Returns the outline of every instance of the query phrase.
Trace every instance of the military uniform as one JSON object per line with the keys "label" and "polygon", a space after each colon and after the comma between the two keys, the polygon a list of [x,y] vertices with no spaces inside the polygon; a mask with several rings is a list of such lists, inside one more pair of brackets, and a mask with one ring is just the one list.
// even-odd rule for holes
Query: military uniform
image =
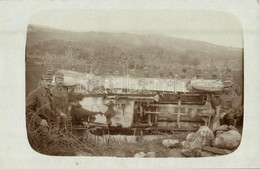
{"label": "military uniform", "polygon": [[148,66],[144,66],[143,70],[144,76],[144,77],[148,77],[146,78],[150,77],[150,68]]}
{"label": "military uniform", "polygon": [[46,89],[42,87],[40,87],[30,93],[27,98],[26,105],[26,110],[27,116],[26,114],[27,122],[28,125],[31,120],[36,123],[35,124],[39,125],[42,119],[45,119],[48,123],[51,122],[55,121],[56,115],[52,110],[52,98],[49,91]]}
{"label": "military uniform", "polygon": [[57,110],[57,113],[61,111],[62,112],[66,114],[66,115],[70,115],[68,113],[68,91],[63,87],[55,86],[50,89],[50,91],[53,97],[53,107],[56,112]]}
{"label": "military uniform", "polygon": [[[65,126],[66,118],[67,117],[68,120],[70,116],[69,114],[68,107],[68,102],[69,100],[68,95],[68,91],[62,86],[60,86],[56,85],[50,89],[50,91],[53,97],[53,109],[57,115],[58,113],[60,116],[63,112],[66,116],[66,117],[63,116],[60,117],[61,123],[60,122],[61,126],[59,127],[64,128]],[[64,75],[61,73],[57,73],[55,78],[64,78]]]}
{"label": "military uniform", "polygon": [[94,120],[94,116],[98,114],[101,114],[101,112],[95,112],[87,110],[82,107],[80,103],[75,104],[77,105],[72,105],[70,111],[70,113],[72,117],[73,122],[77,122],[76,123],[80,122],[83,118],[87,120],[89,123],[89,121],[93,121]]}
{"label": "military uniform", "polygon": [[26,116],[27,128],[31,130],[34,130],[39,127],[42,120],[46,120],[47,121],[49,125],[55,126],[58,122],[59,124],[59,115],[54,112],[53,109],[53,105],[52,103],[53,99],[51,94],[50,93],[49,89],[39,86],[39,87],[30,93],[27,98],[26,103]]}
{"label": "military uniform", "polygon": [[[223,117],[223,119],[220,119],[220,124],[222,124],[233,125],[236,118],[237,110],[237,109],[239,106],[239,104],[237,104],[238,95],[234,92],[231,89],[230,92],[224,94],[220,96],[221,106],[220,115],[224,116]],[[231,87],[232,87],[232,82],[230,81],[226,81],[228,82],[224,82],[224,86]]]}

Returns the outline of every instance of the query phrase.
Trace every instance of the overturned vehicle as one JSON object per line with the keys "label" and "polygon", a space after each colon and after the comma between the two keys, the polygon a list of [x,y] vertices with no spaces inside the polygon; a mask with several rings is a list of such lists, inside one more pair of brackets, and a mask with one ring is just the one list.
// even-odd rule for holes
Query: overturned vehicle
{"label": "overturned vehicle", "polygon": [[86,130],[95,135],[149,135],[167,133],[172,133],[177,131],[189,132],[198,130],[202,126],[212,127],[212,118],[215,112],[211,104],[210,96],[213,91],[215,95],[221,94],[223,86],[222,82],[218,80],[208,79],[187,79],[176,76],[172,79],[150,78],[125,76],[127,77],[115,76],[98,76],[66,70],[57,70],[64,74],[64,85],[67,87],[70,94],[71,102],[77,101],[84,110],[93,113],[93,116],[88,113],[84,116],[84,113],[79,115],[71,109],[72,122],[70,126],[72,130]]}

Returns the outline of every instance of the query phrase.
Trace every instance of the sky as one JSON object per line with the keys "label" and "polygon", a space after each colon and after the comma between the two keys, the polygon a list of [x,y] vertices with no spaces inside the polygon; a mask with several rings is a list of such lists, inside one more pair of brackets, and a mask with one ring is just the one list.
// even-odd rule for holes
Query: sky
{"label": "sky", "polygon": [[108,10],[101,9],[97,10],[56,10],[37,13],[31,17],[29,24],[33,24],[46,26],[61,29],[80,32],[96,31],[97,32],[122,32],[142,34],[161,34],[180,38],[204,41],[215,44],[232,47],[241,48],[243,47],[243,36],[240,21],[234,16],[227,13],[202,10],[151,10],[147,9],[141,10],[121,9]]}

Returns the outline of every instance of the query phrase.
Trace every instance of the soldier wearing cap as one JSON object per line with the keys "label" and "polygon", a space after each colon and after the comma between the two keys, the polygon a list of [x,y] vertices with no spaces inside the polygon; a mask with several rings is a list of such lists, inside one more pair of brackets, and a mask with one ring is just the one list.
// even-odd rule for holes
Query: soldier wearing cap
{"label": "soldier wearing cap", "polygon": [[234,83],[233,78],[232,76],[226,76],[225,79],[227,81],[232,81],[232,85],[231,90],[236,93],[236,94],[240,96],[242,94],[242,90],[240,86],[236,83]]}
{"label": "soldier wearing cap", "polygon": [[114,71],[114,76],[119,76],[119,71],[117,70]]}
{"label": "soldier wearing cap", "polygon": [[145,77],[150,77],[150,70],[149,66],[144,66],[143,70],[144,76]]}
{"label": "soldier wearing cap", "polygon": [[96,68],[94,72],[95,77],[96,76],[99,76],[100,74],[100,69],[98,68]]}
{"label": "soldier wearing cap", "polygon": [[159,74],[159,78],[164,79],[165,78],[164,75],[165,77],[164,73],[164,69],[160,67],[158,72]]}
{"label": "soldier wearing cap", "polygon": [[52,103],[53,99],[49,89],[50,89],[52,80],[52,76],[49,74],[44,74],[41,79],[40,84],[37,88],[29,94],[26,100],[26,119],[28,131],[36,130],[37,129],[46,133],[47,131],[53,127],[57,127],[59,121],[57,121],[58,117],[58,115],[53,111],[53,107]]}
{"label": "soldier wearing cap", "polygon": [[66,117],[69,117],[68,110],[68,91],[64,88],[63,84],[64,80],[64,74],[62,73],[56,73],[55,78],[55,86],[50,89],[50,91],[53,97],[53,108],[56,114],[58,114],[60,117],[60,126],[59,126],[61,130],[64,129],[66,120]]}
{"label": "soldier wearing cap", "polygon": [[129,73],[130,77],[135,77],[136,75],[135,71],[136,70],[133,69],[129,70]]}
{"label": "soldier wearing cap", "polygon": [[202,77],[202,70],[201,69],[197,69],[196,71],[196,75],[195,75],[197,79],[201,79]]}
{"label": "soldier wearing cap", "polygon": [[169,73],[169,77],[167,78],[172,79],[173,77],[173,72],[171,70]]}
{"label": "soldier wearing cap", "polygon": [[236,118],[237,110],[240,105],[241,104],[237,104],[238,99],[238,95],[231,90],[233,84],[232,81],[228,80],[223,82],[224,89],[223,90],[224,93],[220,96],[220,102],[221,106],[220,113],[220,124],[234,125],[234,122]]}
{"label": "soldier wearing cap", "polygon": [[212,73],[212,79],[217,80],[218,78],[218,74],[217,70],[214,70]]}

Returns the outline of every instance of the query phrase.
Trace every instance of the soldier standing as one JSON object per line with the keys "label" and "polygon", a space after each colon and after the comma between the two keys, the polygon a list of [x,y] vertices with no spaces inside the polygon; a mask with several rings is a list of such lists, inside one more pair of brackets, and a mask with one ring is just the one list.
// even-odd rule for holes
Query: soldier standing
{"label": "soldier standing", "polygon": [[[41,136],[45,136],[51,131],[57,131],[57,127],[59,126],[59,115],[54,112],[56,111],[53,111],[52,101],[53,99],[51,95],[49,90],[51,86],[52,78],[53,77],[49,74],[45,74],[41,77],[41,81],[38,87],[28,95],[26,102],[26,122],[27,126],[28,136],[30,143],[36,142],[34,141],[35,137],[42,142],[47,139],[41,138]],[[38,148],[33,146],[36,146],[32,144],[31,143],[32,147],[36,148]]]}
{"label": "soldier standing", "polygon": [[63,86],[64,78],[64,74],[62,73],[57,73],[55,76],[55,86],[50,89],[50,91],[53,97],[53,109],[57,115],[58,113],[60,117],[60,126],[59,126],[61,130],[63,130],[65,126],[67,116],[69,119],[70,115],[68,113],[68,92]]}
{"label": "soldier standing", "polygon": [[146,78],[150,77],[150,68],[148,66],[144,66],[143,70],[144,76],[144,77],[148,77]]}
{"label": "soldier standing", "polygon": [[168,79],[173,79],[174,75],[173,77],[173,72],[171,70],[169,73]]}

